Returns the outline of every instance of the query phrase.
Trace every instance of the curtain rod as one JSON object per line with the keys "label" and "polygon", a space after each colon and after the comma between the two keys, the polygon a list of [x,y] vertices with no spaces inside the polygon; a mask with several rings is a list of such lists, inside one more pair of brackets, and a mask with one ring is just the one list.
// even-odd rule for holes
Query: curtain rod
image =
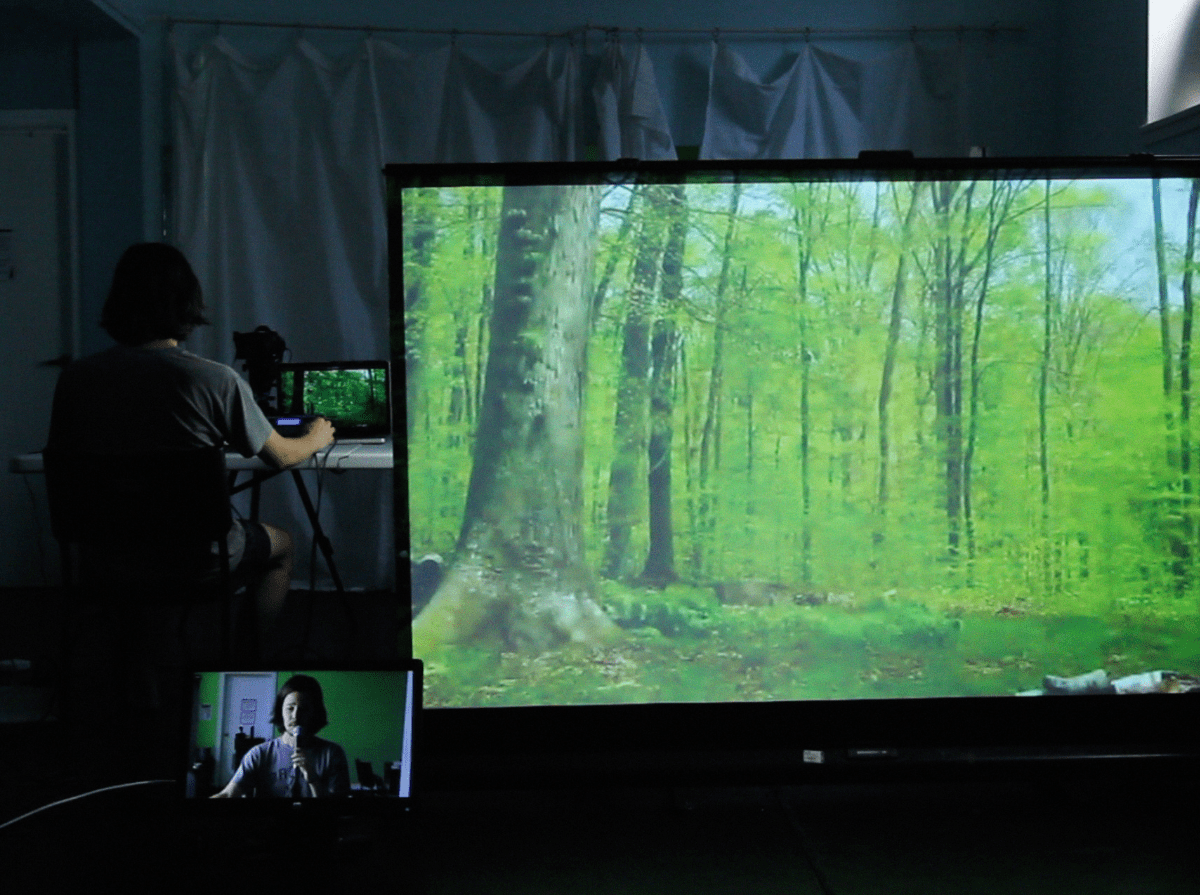
{"label": "curtain rod", "polygon": [[270,22],[246,20],[164,17],[159,19],[169,28],[174,25],[193,25],[273,28],[294,30],[339,31],[424,35],[498,37],[532,37],[548,39],[567,39],[595,32],[611,37],[627,35],[640,37],[666,35],[707,36],[717,40],[722,36],[753,37],[805,37],[867,38],[876,37],[908,38],[929,34],[966,36],[971,35],[1024,34],[1025,27],[995,24],[984,26],[913,26],[906,28],[844,28],[808,27],[756,29],[752,28],[641,28],[587,24],[560,31],[533,31],[442,28],[432,29],[397,26],[318,24],[299,22]]}

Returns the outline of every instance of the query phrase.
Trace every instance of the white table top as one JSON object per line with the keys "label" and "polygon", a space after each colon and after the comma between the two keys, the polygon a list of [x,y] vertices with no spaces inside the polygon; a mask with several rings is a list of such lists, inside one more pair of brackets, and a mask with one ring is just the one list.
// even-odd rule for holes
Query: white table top
{"label": "white table top", "polygon": [[[389,438],[380,443],[352,443],[336,442],[328,454],[323,451],[293,469],[391,469],[393,465],[393,440]],[[10,458],[9,471],[16,473],[40,473],[44,471],[41,452],[33,452]],[[275,469],[257,457],[246,458],[235,452],[226,453],[226,466],[231,471],[266,471]]]}

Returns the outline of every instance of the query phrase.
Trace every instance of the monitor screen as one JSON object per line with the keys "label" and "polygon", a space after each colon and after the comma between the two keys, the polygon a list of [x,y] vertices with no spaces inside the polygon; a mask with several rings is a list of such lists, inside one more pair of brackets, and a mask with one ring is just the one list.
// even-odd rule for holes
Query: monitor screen
{"label": "monitor screen", "polygon": [[426,704],[453,708],[705,703],[885,704],[889,701],[1179,693],[1195,689],[1200,671],[1200,575],[1196,500],[1200,445],[1192,430],[1194,233],[1198,167],[1193,163],[968,160],[928,162],[887,159],[836,162],[390,168],[394,367],[404,373],[407,517],[397,530],[412,558],[435,564],[414,581],[413,653],[427,661]]}
{"label": "monitor screen", "polygon": [[[186,767],[185,794],[192,799],[228,798],[279,801],[352,800],[367,808],[383,802],[406,805],[413,795],[414,733],[421,700],[421,665],[408,662],[380,668],[281,670],[207,670],[191,673],[189,683],[191,711],[181,749]],[[306,754],[303,777],[292,757],[301,751]]]}
{"label": "monitor screen", "polygon": [[353,361],[314,363],[285,363],[279,365],[277,426],[297,429],[313,416],[323,416],[333,422],[340,438],[384,437],[391,434],[391,419],[389,369],[386,361]]}

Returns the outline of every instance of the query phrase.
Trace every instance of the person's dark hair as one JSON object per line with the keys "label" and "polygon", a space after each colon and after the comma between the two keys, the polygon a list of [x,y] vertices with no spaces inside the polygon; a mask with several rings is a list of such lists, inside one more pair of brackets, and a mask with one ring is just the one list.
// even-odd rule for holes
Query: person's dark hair
{"label": "person's dark hair", "polygon": [[207,324],[199,281],[185,256],[175,247],[162,243],[140,243],[129,247],[117,263],[108,295],[101,314],[100,324],[118,343],[136,345],[160,339],[186,339],[196,326]]}
{"label": "person's dark hair", "polygon": [[282,708],[284,701],[290,693],[303,693],[316,699],[316,708],[312,723],[305,728],[305,735],[314,734],[328,725],[328,718],[320,684],[314,677],[300,674],[293,676],[286,681],[276,696],[271,721],[278,729],[283,729]]}

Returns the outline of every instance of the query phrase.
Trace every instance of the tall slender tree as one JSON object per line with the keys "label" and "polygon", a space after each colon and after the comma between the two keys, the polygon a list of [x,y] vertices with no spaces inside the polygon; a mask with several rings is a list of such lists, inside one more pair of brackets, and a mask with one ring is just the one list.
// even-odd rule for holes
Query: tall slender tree
{"label": "tall slender tree", "polygon": [[[403,256],[407,261],[404,277],[405,284],[403,314],[392,314],[393,326],[403,326],[407,419],[408,435],[412,434],[416,421],[422,371],[422,356],[425,326],[424,321],[424,309],[428,287],[428,269],[432,260],[437,228],[437,203],[436,190],[422,189],[417,191],[409,206],[410,212],[404,232]],[[393,333],[393,341],[398,343],[397,334]]]}
{"label": "tall slender tree", "polygon": [[621,364],[614,421],[614,456],[610,467],[607,512],[607,537],[602,574],[610,578],[625,578],[634,575],[636,558],[632,547],[632,530],[644,520],[642,501],[645,495],[640,474],[645,469],[649,423],[650,391],[650,333],[655,314],[655,296],[664,243],[667,198],[664,185],[650,184],[643,187],[645,199],[632,276],[625,310]]}
{"label": "tall slender tree", "polygon": [[799,375],[799,468],[801,501],[800,512],[800,581],[807,587],[813,584],[813,508],[812,485],[813,468],[812,447],[812,367],[816,352],[811,341],[811,307],[810,284],[822,235],[829,221],[830,208],[828,187],[813,183],[794,186],[792,223],[796,242],[796,316],[798,337]]}
{"label": "tall slender tree", "polygon": [[1177,458],[1174,427],[1174,414],[1171,407],[1172,393],[1174,384],[1173,353],[1170,318],[1169,289],[1169,272],[1167,264],[1162,206],[1162,189],[1160,177],[1154,177],[1152,181],[1152,202],[1154,226],[1154,236],[1162,370],[1162,391],[1164,402],[1164,420],[1167,442],[1166,456],[1169,465],[1173,466]]}
{"label": "tall slender tree", "polygon": [[980,358],[986,307],[996,259],[997,244],[1002,230],[1009,222],[1015,200],[1022,192],[1024,185],[1009,181],[992,183],[988,202],[987,225],[984,237],[982,271],[975,298],[969,359],[966,433],[963,461],[963,510],[967,549],[967,560],[971,567],[969,573],[973,582],[976,540],[973,483],[974,479],[974,459],[978,442],[980,407],[980,393],[983,371]]}
{"label": "tall slender tree", "polygon": [[1194,321],[1194,298],[1193,291],[1197,205],[1200,198],[1200,180],[1193,180],[1189,193],[1187,216],[1187,228],[1181,290],[1182,298],[1179,368],[1179,394],[1180,408],[1179,423],[1180,451],[1179,462],[1182,497],[1182,517],[1184,521],[1184,537],[1179,549],[1184,567],[1183,578],[1188,582],[1191,576],[1190,559],[1195,549],[1196,512],[1192,468],[1193,450],[1191,441],[1192,377],[1191,355]]}
{"label": "tall slender tree", "polygon": [[[896,270],[893,280],[888,327],[877,405],[879,449],[876,506],[879,519],[873,538],[875,545],[883,544],[885,536],[884,526],[887,514],[889,497],[890,441],[891,426],[890,415],[894,376],[899,346],[908,273],[909,242],[922,185],[914,183],[910,188],[908,207],[904,214],[898,247]],[[893,191],[894,198],[899,206],[899,196]]]}
{"label": "tall slender tree", "polygon": [[704,414],[701,430],[696,484],[698,509],[693,542],[693,568],[702,571],[706,569],[706,553],[711,547],[716,511],[716,491],[712,481],[714,474],[720,467],[721,426],[725,365],[725,342],[728,312],[728,296],[742,187],[736,180],[730,187],[723,238],[720,269],[713,301],[713,344]]}
{"label": "tall slender tree", "polygon": [[675,385],[681,335],[677,320],[683,304],[683,272],[688,224],[687,197],[682,183],[667,189],[667,236],[662,258],[661,300],[651,336],[650,434],[648,445],[647,489],[649,508],[649,547],[641,579],[655,586],[662,587],[678,578],[675,565],[672,479]]}
{"label": "tall slender tree", "polygon": [[1048,595],[1052,589],[1051,536],[1050,525],[1050,494],[1049,425],[1048,414],[1049,386],[1052,358],[1052,342],[1055,292],[1054,285],[1051,205],[1052,191],[1051,181],[1047,179],[1045,183],[1043,210],[1044,252],[1044,273],[1042,315],[1042,343],[1039,363],[1038,408],[1038,461],[1040,492],[1040,529],[1042,581],[1043,593]]}

